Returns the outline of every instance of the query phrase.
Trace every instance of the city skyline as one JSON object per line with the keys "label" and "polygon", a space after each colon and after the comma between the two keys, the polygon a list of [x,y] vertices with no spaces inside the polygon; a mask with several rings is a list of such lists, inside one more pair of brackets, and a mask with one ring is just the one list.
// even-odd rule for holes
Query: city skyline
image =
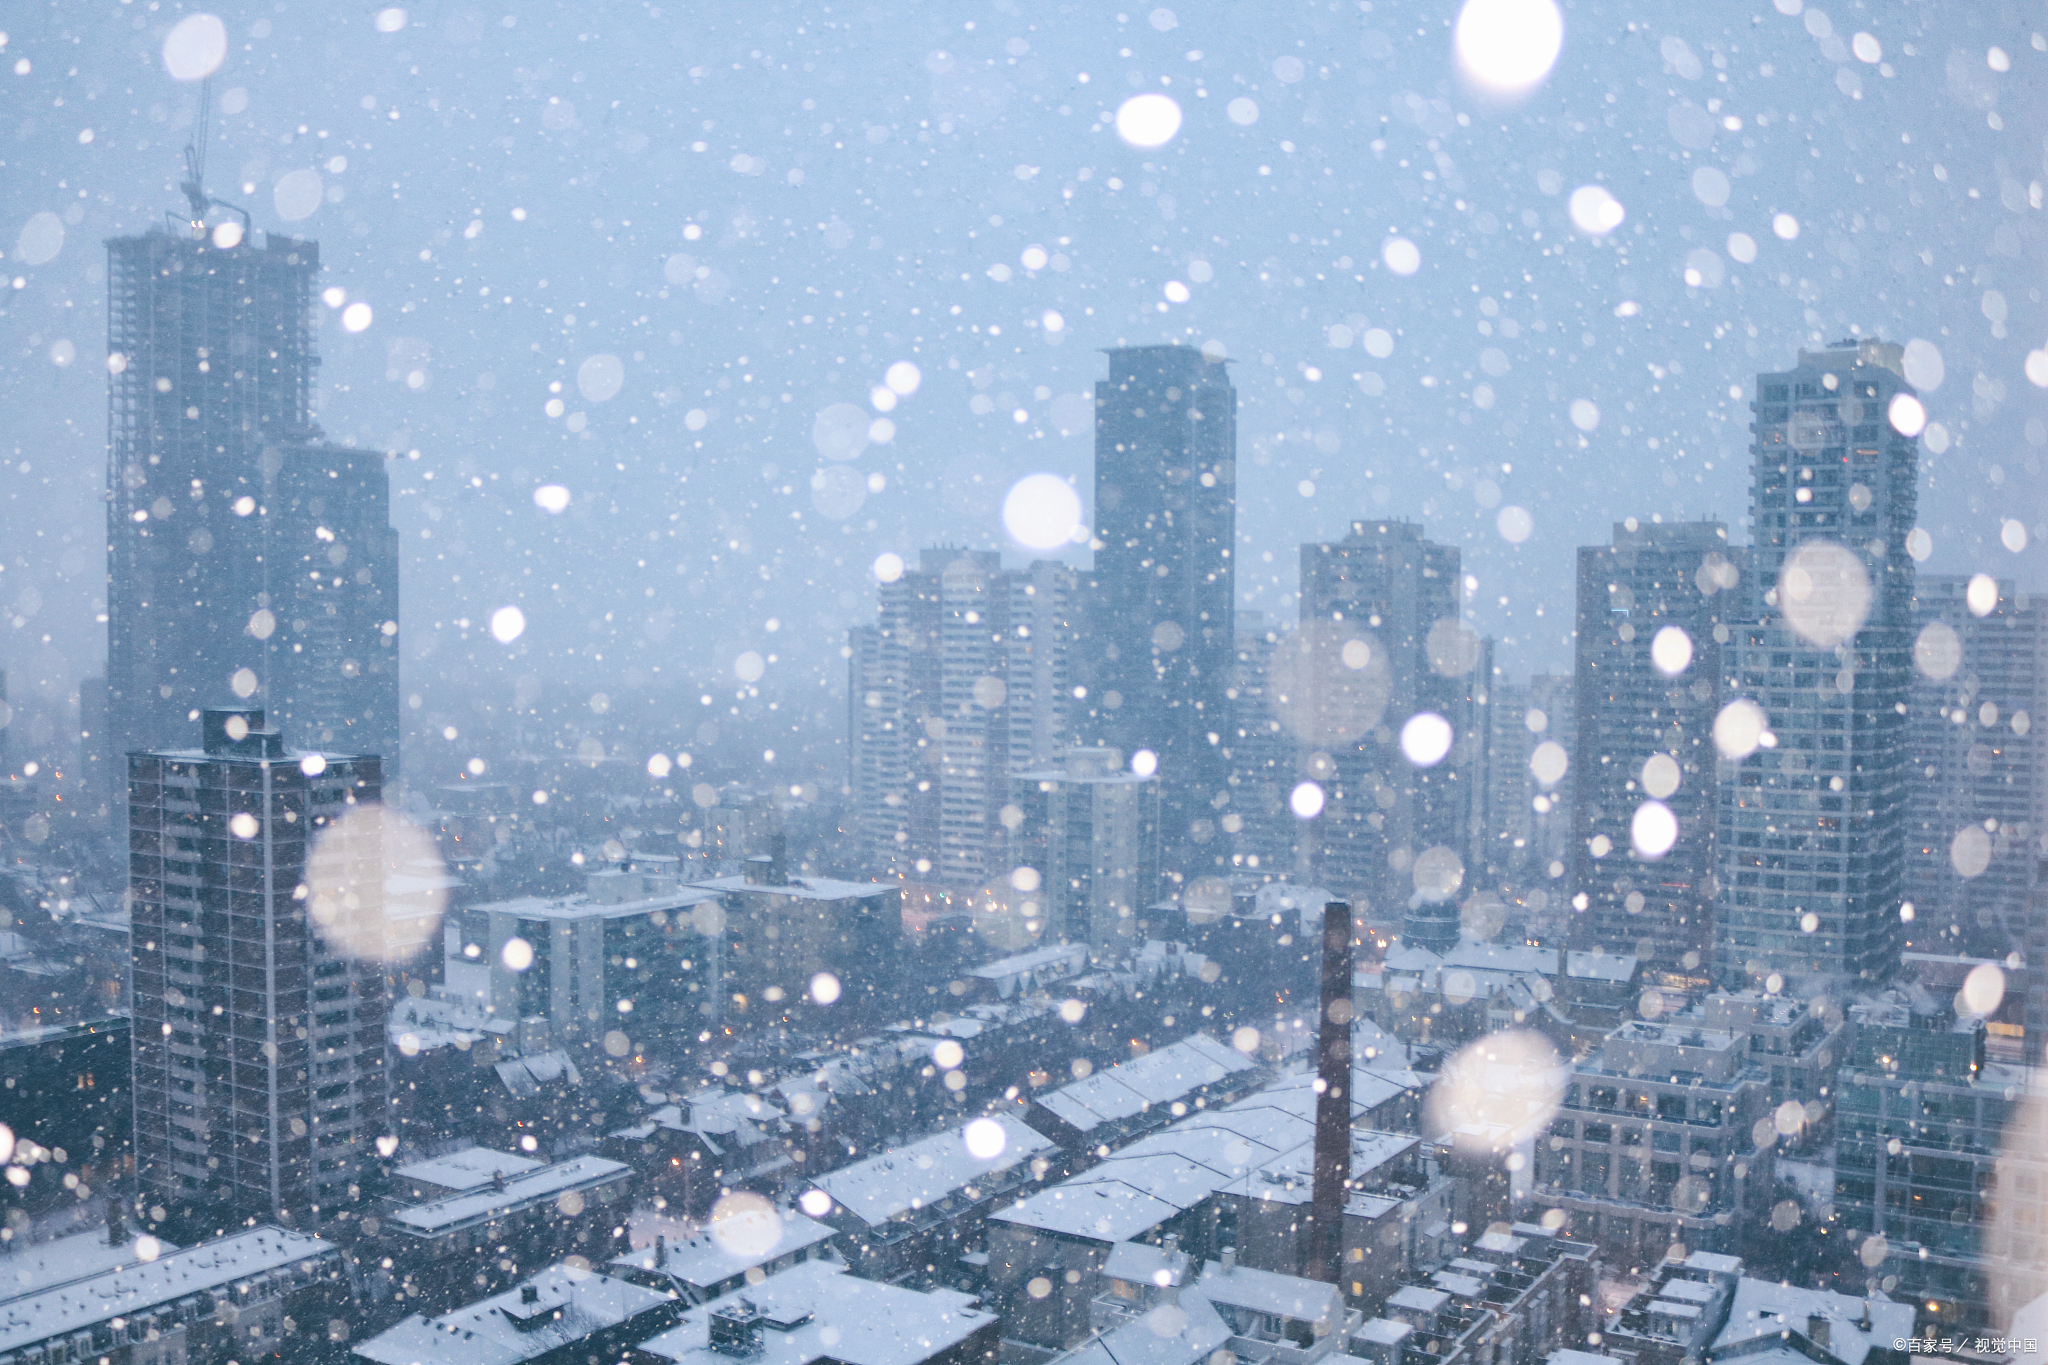
{"label": "city skyline", "polygon": [[2006,12],[1770,5],[1743,19],[1509,0],[1041,13],[1016,7],[723,10],[684,3],[316,15],[237,2],[219,13],[135,5],[0,31],[20,104],[1,167],[0,617],[0,1268],[1,1365],[732,1365],[1737,1365],[1890,1365],[2040,1356],[2048,1325],[2048,638],[2040,484],[2048,438],[2044,193],[2025,146],[2048,101],[2048,39]]}
{"label": "city skyline", "polygon": [[[1278,81],[1267,33],[1205,16],[1190,68],[1206,89],[1232,72],[1259,86],[1249,126],[1193,96],[1177,142],[1140,153],[1087,111],[1103,101],[1101,43],[1133,47],[1140,68],[1184,35],[1109,16],[1022,37],[1049,71],[1095,72],[1070,116],[1023,94],[990,118],[941,129],[923,97],[971,79],[924,70],[920,35],[889,19],[882,65],[823,93],[792,71],[769,73],[793,132],[773,149],[728,114],[741,92],[719,60],[707,75],[657,95],[626,74],[606,75],[626,136],[650,138],[601,187],[548,195],[501,183],[492,167],[524,164],[464,122],[447,126],[412,109],[465,152],[452,178],[438,159],[422,164],[420,122],[392,129],[389,110],[438,99],[444,109],[569,98],[561,129],[543,127],[527,150],[567,143],[573,160],[604,139],[589,130],[589,91],[530,94],[500,74],[542,68],[575,35],[532,16],[514,30],[382,34],[366,22],[333,30],[366,87],[353,93],[281,79],[293,43],[307,40],[297,19],[255,37],[256,15],[228,16],[243,36],[216,79],[211,190],[248,208],[257,229],[320,238],[330,286],[373,310],[369,327],[351,334],[323,303],[321,417],[336,438],[407,456],[422,451],[393,490],[422,633],[403,646],[422,731],[473,729],[530,673],[460,621],[505,604],[471,599],[528,568],[545,585],[574,564],[584,571],[574,600],[527,602],[529,655],[564,685],[541,700],[542,716],[564,726],[591,692],[621,690],[594,658],[653,642],[632,557],[589,552],[660,532],[670,511],[634,494],[667,474],[690,517],[731,526],[725,539],[767,548],[792,509],[817,526],[807,500],[815,416],[835,402],[861,407],[890,364],[911,359],[927,385],[888,414],[899,428],[857,461],[886,476],[843,533],[851,569],[884,550],[908,553],[937,508],[988,549],[1002,534],[988,492],[1031,468],[1078,474],[1086,436],[1052,417],[1096,377],[1090,347],[1212,337],[1261,379],[1247,388],[1241,520],[1262,547],[1338,534],[1354,516],[1407,513],[1459,545],[1483,585],[1474,624],[1499,641],[1511,674],[1559,670],[1569,655],[1568,620],[1536,617],[1524,582],[1554,598],[1569,590],[1570,552],[1626,515],[1737,521],[1741,406],[1722,395],[1795,348],[1841,337],[1849,326],[1939,345],[1947,384],[1930,395],[1953,452],[1927,495],[1931,569],[2038,580],[2036,535],[2015,559],[2001,545],[2000,475],[2017,486],[2036,456],[2023,371],[2034,307],[2023,277],[2028,216],[2008,208],[1997,137],[1943,94],[1942,52],[1984,46],[1962,15],[1929,17],[1927,34],[1871,29],[1898,73],[1880,102],[1828,91],[1840,68],[1798,18],[1766,13],[1764,30],[1785,38],[1766,75],[1717,36],[1689,35],[1704,73],[1665,71],[1659,53],[1574,48],[1626,127],[1649,129],[1644,193],[1619,194],[1629,217],[1603,237],[1576,228],[1568,198],[1582,183],[1617,185],[1629,139],[1597,123],[1575,130],[1562,87],[1524,108],[1497,111],[1428,87],[1445,60],[1436,38],[1361,19],[1374,49],[1347,53],[1329,79],[1376,90],[1372,109],[1324,106],[1325,79]],[[43,119],[16,161],[4,249],[25,286],[9,299],[11,444],[34,466],[17,496],[47,498],[55,555],[27,554],[47,651],[14,663],[15,706],[64,705],[79,675],[97,674],[103,427],[96,324],[106,295],[97,242],[159,223],[198,97],[161,70],[161,34],[86,24],[76,63],[32,62],[24,96],[80,102],[70,85],[117,75],[141,56],[152,70],[148,136],[86,143]],[[755,551],[697,551],[676,583],[711,607],[703,682],[748,650],[777,653],[790,693],[835,675],[843,625],[866,609],[836,607],[828,630],[803,578]],[[847,193],[861,156],[913,176],[930,143],[965,192],[938,200]],[[1720,95],[1741,128],[1710,130],[1710,146],[1677,142],[1669,109]],[[1244,604],[1285,615],[1291,555],[1246,572]],[[585,397],[577,375],[596,356],[616,356],[625,385],[602,403]],[[818,127],[891,128],[880,151],[856,152],[847,166]],[[847,294],[802,324],[769,278]],[[2027,62],[2002,75],[1984,67],[1971,97],[2031,97]],[[1390,229],[1421,245],[1423,264],[1399,277],[1377,259]],[[1811,189],[1796,182],[1811,159],[1804,91],[1830,110]],[[740,62],[762,44],[737,20],[699,35]],[[531,489],[561,483],[576,496],[562,521],[535,515]],[[1693,170],[1717,171],[1732,187],[1717,208],[1691,192]],[[1007,71],[1002,41],[987,24],[961,39]],[[1499,538],[1501,506],[1532,516],[1521,549]],[[1841,137],[1902,149],[1874,170]],[[1459,241],[1425,242],[1418,215],[1458,225]],[[1030,326],[1048,307],[1073,329],[1051,342]],[[773,409],[732,402],[751,372]],[[401,81],[384,61],[411,50],[422,75]],[[802,231],[785,239],[746,227],[789,217]],[[1582,398],[1602,420],[1590,433],[1570,421]],[[1740,233],[1759,245],[1754,263],[1728,253]],[[511,512],[516,545],[483,533]],[[1276,20],[1319,49],[1300,14]],[[628,530],[599,536],[614,501]],[[613,610],[616,619],[587,641],[578,631]],[[1804,230],[1781,238],[1774,217],[1787,212]],[[766,639],[769,618],[805,629]],[[1968,289],[1940,282],[1969,262]]]}

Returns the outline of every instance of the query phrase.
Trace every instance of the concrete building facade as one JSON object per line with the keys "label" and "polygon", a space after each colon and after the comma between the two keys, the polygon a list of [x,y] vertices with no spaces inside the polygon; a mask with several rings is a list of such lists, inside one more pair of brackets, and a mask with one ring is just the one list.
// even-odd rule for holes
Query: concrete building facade
{"label": "concrete building facade", "polygon": [[1035,900],[1041,927],[1036,933],[1045,940],[1083,942],[1104,951],[1133,949],[1140,940],[1140,913],[1156,895],[1159,881],[1159,785],[1156,778],[1134,774],[1116,750],[1075,748],[1057,754],[1055,764],[1016,773],[1010,783],[1008,861],[1014,881],[1031,882],[1025,871],[1036,874],[1035,890],[1013,884],[1012,912],[1031,919],[1024,905]]}
{"label": "concrete building facade", "polygon": [[371,808],[383,795],[377,757],[289,751],[258,709],[206,711],[201,748],[130,754],[129,864],[133,927],[135,1145],[138,1188],[149,1217],[177,1228],[233,1228],[251,1219],[314,1231],[351,1216],[389,1123],[386,1063],[382,823]]}
{"label": "concrete building facade", "polygon": [[1213,798],[1227,788],[1228,768],[1221,741],[1231,730],[1230,679],[1235,658],[1236,394],[1222,363],[1191,347],[1168,345],[1110,350],[1109,377],[1096,384],[1094,561],[1081,577],[1091,629],[1087,645],[1077,656],[1077,676],[1089,692],[1075,722],[1079,742],[1157,754],[1162,796],[1162,844],[1165,867],[1183,877],[1211,873],[1228,854],[1217,836]]}
{"label": "concrete building facade", "polygon": [[[1281,649],[1275,701],[1306,752],[1303,771],[1324,786],[1326,801],[1313,829],[1315,877],[1357,904],[1361,896],[1380,917],[1452,902],[1464,883],[1471,842],[1472,784],[1485,737],[1474,729],[1475,706],[1487,683],[1481,641],[1461,620],[1460,552],[1427,540],[1414,523],[1360,520],[1342,541],[1305,544],[1301,550],[1301,627]],[[1430,712],[1452,727],[1450,751],[1418,764],[1400,738],[1412,718]],[[1422,946],[1448,946],[1457,938],[1454,912],[1447,931]]]}
{"label": "concrete building facade", "polygon": [[2026,912],[2038,867],[2044,802],[2043,735],[2035,732],[2036,718],[2044,716],[2043,650],[2048,644],[2042,609],[2010,581],[1983,576],[1919,575],[1913,598],[1914,662],[1908,717],[1910,760],[1906,894],[1915,906],[1913,939],[1921,943],[1952,927],[1965,949],[1998,958],[2026,947]]}
{"label": "concrete building facade", "polygon": [[[1718,763],[1711,732],[1722,703],[1722,647],[1728,619],[1740,617],[1738,593],[1744,557],[1728,545],[1726,527],[1717,522],[1642,523],[1633,518],[1616,525],[1610,545],[1581,548],[1578,555],[1575,684],[1578,723],[1573,764],[1573,886],[1588,902],[1572,916],[1572,945],[1634,955],[1650,970],[1703,979],[1712,953],[1712,880]],[[1676,820],[1676,842],[1646,847],[1633,836],[1638,813],[1654,800]]]}
{"label": "concrete building facade", "polygon": [[1801,354],[1795,369],[1758,376],[1753,426],[1752,545],[1745,623],[1731,627],[1725,693],[1756,708],[1741,726],[1731,726],[1720,783],[1714,975],[1724,984],[1867,986],[1888,979],[1897,967],[1904,922],[1914,570],[1907,542],[1916,522],[1918,447],[1889,418],[1894,399],[1914,401],[1899,346],[1866,340]]}

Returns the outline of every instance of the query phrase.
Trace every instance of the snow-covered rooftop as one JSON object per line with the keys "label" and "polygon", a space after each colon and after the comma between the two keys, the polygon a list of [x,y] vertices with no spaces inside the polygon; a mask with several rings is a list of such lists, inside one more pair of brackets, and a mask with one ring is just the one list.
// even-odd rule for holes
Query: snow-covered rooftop
{"label": "snow-covered rooftop", "polygon": [[[252,1275],[323,1256],[338,1249],[332,1244],[309,1235],[266,1225],[182,1250],[162,1252],[153,1260],[139,1261],[18,1296],[0,1304],[0,1352],[16,1350],[51,1337],[66,1335],[117,1316],[132,1316],[173,1300],[226,1285]],[[82,1260],[85,1254],[74,1247],[54,1253],[58,1262]]]}
{"label": "snow-covered rooftop", "polygon": [[784,884],[749,882],[744,876],[733,875],[696,881],[692,885],[709,891],[776,896],[795,899],[826,901],[869,898],[896,893],[893,885],[870,882],[856,882],[817,877],[794,877]]}
{"label": "snow-covered rooftop", "polygon": [[1166,1106],[1226,1077],[1254,1070],[1255,1064],[1243,1054],[1206,1034],[1198,1033],[1035,1097],[1038,1105],[1084,1134],[1102,1124],[1132,1118],[1156,1106]]}
{"label": "snow-covered rooftop", "polygon": [[845,1365],[916,1365],[957,1346],[996,1320],[972,1296],[943,1288],[924,1292],[853,1277],[835,1264],[811,1260],[687,1312],[677,1325],[639,1345],[640,1354],[686,1365],[727,1365],[731,1358],[710,1348],[709,1319],[720,1307],[744,1300],[762,1314],[760,1365],[804,1365],[823,1359]]}
{"label": "snow-covered rooftop", "polygon": [[586,893],[561,897],[522,897],[468,906],[462,913],[504,915],[520,918],[574,923],[579,921],[612,919],[689,909],[718,899],[717,891],[685,884],[652,896],[616,902],[594,901]]}
{"label": "snow-covered rooftop", "polygon": [[[137,1236],[110,1246],[105,1230],[95,1229],[36,1243],[13,1239],[0,1250],[0,1302],[33,1295],[140,1261]],[[175,1245],[158,1240],[155,1254],[162,1256],[178,1250]]]}
{"label": "snow-covered rooftop", "polygon": [[[431,1320],[415,1315],[353,1348],[356,1356],[383,1365],[512,1365],[546,1355],[669,1303],[673,1296],[593,1272],[557,1265],[541,1272],[517,1287]],[[524,1288],[536,1290],[533,1302],[525,1302]]]}
{"label": "snow-covered rooftop", "polygon": [[1341,1327],[1345,1316],[1345,1303],[1337,1285],[1242,1265],[1225,1267],[1218,1261],[1207,1262],[1195,1287],[1212,1302],[1285,1319],[1326,1325],[1331,1331]]}
{"label": "snow-covered rooftop", "polygon": [[411,1162],[396,1168],[393,1173],[399,1181],[434,1186],[451,1193],[475,1190],[501,1177],[508,1179],[540,1169],[546,1164],[536,1159],[476,1146],[471,1146],[444,1155]]}
{"label": "snow-covered rooftop", "polygon": [[1738,1343],[1791,1330],[1808,1335],[1810,1320],[1818,1317],[1828,1325],[1827,1350],[1848,1365],[1862,1365],[1872,1349],[1896,1339],[1915,1336],[1914,1304],[1894,1302],[1879,1292],[1863,1298],[1745,1277],[1739,1279],[1726,1323],[1711,1347],[1717,1354]]}
{"label": "snow-covered rooftop", "polygon": [[502,1186],[491,1184],[397,1210],[383,1219],[386,1227],[419,1236],[435,1237],[464,1225],[480,1223],[530,1205],[559,1198],[564,1193],[585,1190],[628,1178],[630,1171],[624,1164],[588,1154],[507,1177]]}
{"label": "snow-covered rooftop", "polygon": [[928,1206],[982,1179],[1052,1147],[1051,1141],[1007,1114],[992,1117],[1004,1130],[1005,1142],[1000,1154],[989,1160],[977,1157],[967,1150],[962,1129],[953,1129],[842,1168],[819,1179],[816,1184],[848,1212],[870,1226],[877,1226],[897,1215]]}
{"label": "snow-covered rooftop", "polygon": [[766,1225],[752,1223],[734,1235],[716,1227],[686,1239],[651,1244],[612,1258],[611,1266],[655,1272],[696,1288],[707,1289],[761,1266],[827,1241],[835,1234],[831,1228],[792,1210],[775,1210],[773,1238],[758,1235]]}

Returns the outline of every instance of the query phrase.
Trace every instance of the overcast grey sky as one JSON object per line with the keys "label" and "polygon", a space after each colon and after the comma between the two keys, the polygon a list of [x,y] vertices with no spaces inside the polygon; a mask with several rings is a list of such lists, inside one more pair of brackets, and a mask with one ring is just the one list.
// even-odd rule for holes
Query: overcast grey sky
{"label": "overcast grey sky", "polygon": [[[874,557],[938,542],[1002,545],[1002,494],[1037,470],[1090,480],[1085,394],[1109,345],[1172,340],[1225,347],[1240,391],[1240,604],[1292,623],[1297,547],[1366,514],[1414,519],[1465,551],[1472,616],[1511,673],[1568,668],[1572,552],[1627,516],[1742,518],[1747,506],[1746,407],[1754,374],[1852,330],[1936,345],[1946,377],[1925,399],[1948,447],[1927,457],[1920,498],[1935,570],[2038,578],[2036,553],[2000,547],[2006,517],[2041,541],[2042,396],[2023,367],[2042,344],[2043,11],[2010,5],[1566,4],[1563,53],[1546,83],[1515,106],[1487,102],[1459,80],[1448,3],[1374,2],[1110,8],[1072,5],[419,5],[408,15],[355,4],[215,5],[232,41],[216,79],[209,185],[266,229],[319,238],[327,282],[374,313],[358,336],[323,307],[321,419],[331,437],[389,450],[404,553],[405,688],[437,708],[474,693],[507,703],[520,676],[555,704],[680,676],[729,687],[739,653],[775,654],[767,684],[821,698],[841,685],[844,629],[872,614]],[[0,490],[0,651],[16,687],[61,699],[103,655],[104,239],[163,222],[198,98],[165,70],[164,40],[190,6],[68,1],[8,8],[0,113]],[[816,491],[815,418],[831,404],[859,404],[904,359],[923,380],[889,415],[896,431]],[[1138,91],[1171,95],[1185,123],[1163,148],[1127,146],[1111,118]],[[1626,215],[1604,238],[1574,229],[1567,203],[1586,184],[1603,185]],[[480,628],[495,608],[518,602],[530,626],[510,650]],[[1415,244],[1413,274],[1387,268],[1389,237]],[[532,500],[550,482],[571,491],[559,515]],[[1589,433],[1571,419],[1580,399],[1599,409]]]}

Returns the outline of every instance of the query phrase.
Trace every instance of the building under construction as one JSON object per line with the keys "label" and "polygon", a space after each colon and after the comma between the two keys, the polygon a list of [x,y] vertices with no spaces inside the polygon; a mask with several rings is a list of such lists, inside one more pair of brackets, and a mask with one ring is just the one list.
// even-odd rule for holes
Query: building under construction
{"label": "building under construction", "polygon": [[314,419],[317,243],[235,231],[232,222],[219,232],[158,230],[109,241],[108,666],[101,767],[118,773],[125,752],[178,747],[207,706],[259,704],[299,742],[324,750],[381,755],[388,780],[398,753],[397,555],[383,455],[327,445]]}

